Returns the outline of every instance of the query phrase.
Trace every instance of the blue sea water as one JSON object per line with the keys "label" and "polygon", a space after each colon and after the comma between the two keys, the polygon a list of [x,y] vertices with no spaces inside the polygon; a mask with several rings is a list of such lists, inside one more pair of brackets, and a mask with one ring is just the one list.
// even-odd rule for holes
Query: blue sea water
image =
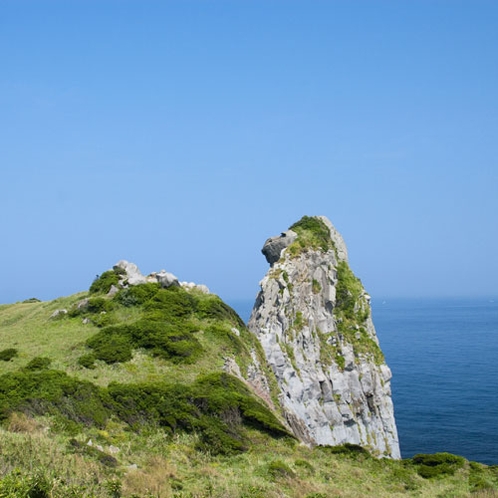
{"label": "blue sea water", "polygon": [[[489,464],[498,464],[498,300],[486,299],[389,299],[372,301],[373,318],[382,349],[393,374],[391,385],[402,456],[408,458],[418,453],[433,453],[443,451],[461,455],[471,460]],[[243,301],[229,302],[246,322],[249,317],[253,302]]]}

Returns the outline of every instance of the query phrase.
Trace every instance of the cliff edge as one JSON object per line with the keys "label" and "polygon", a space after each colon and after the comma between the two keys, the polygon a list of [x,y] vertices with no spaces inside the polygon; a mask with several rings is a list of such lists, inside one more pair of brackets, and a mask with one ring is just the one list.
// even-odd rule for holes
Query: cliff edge
{"label": "cliff edge", "polygon": [[261,289],[257,297],[248,326],[261,342],[268,362],[276,377],[280,393],[279,402],[288,424],[296,436],[305,443],[315,445],[357,444],[370,448],[374,454],[397,459],[400,453],[390,388],[391,371],[386,364],[380,348],[371,316],[370,298],[349,268],[347,250],[343,239],[326,217],[304,217],[280,235],[267,240],[262,250],[271,267],[261,282]]}

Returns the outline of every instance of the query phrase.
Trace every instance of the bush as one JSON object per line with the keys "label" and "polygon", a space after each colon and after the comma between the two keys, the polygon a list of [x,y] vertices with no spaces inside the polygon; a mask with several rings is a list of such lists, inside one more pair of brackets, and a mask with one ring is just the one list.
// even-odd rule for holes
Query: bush
{"label": "bush", "polygon": [[34,357],[24,368],[24,369],[30,371],[43,370],[48,369],[51,363],[51,359],[47,357]]}
{"label": "bush", "polygon": [[246,386],[236,378],[224,373],[217,373],[198,378],[191,386],[181,385],[156,384],[124,385],[113,383],[109,385],[108,392],[113,401],[115,412],[120,418],[137,429],[147,424],[159,425],[173,432],[182,430],[195,431],[200,435],[197,449],[214,454],[232,454],[247,450],[249,443],[244,436],[243,425],[250,425],[262,431],[277,437],[290,436],[269,409],[253,398]]}
{"label": "bush", "polygon": [[95,358],[103,361],[108,364],[128,361],[132,359],[132,345],[130,339],[124,334],[119,333],[119,327],[116,327],[118,330],[113,330],[113,327],[107,327],[101,332],[87,340],[87,346],[93,349],[93,353]]}
{"label": "bush", "polygon": [[0,419],[5,419],[14,411],[22,412],[31,415],[59,415],[79,424],[103,426],[110,415],[108,395],[106,391],[89,382],[77,380],[60,371],[52,370],[24,370],[0,375]]}
{"label": "bush", "polygon": [[417,472],[420,476],[427,479],[445,475],[453,475],[456,471],[458,469],[463,467],[465,463],[465,459],[463,457],[447,453],[437,453],[433,454],[420,454],[416,455],[411,459],[412,463],[416,465]]}
{"label": "bush", "polygon": [[15,357],[18,356],[18,350],[15,348],[8,348],[1,351],[0,352],[0,361],[9,361]]}
{"label": "bush", "polygon": [[87,353],[89,354],[82,355],[78,360],[78,364],[83,367],[89,369],[94,369],[95,367],[95,360],[97,359],[94,353]]}
{"label": "bush", "polygon": [[268,474],[273,478],[290,478],[295,477],[295,474],[287,464],[280,460],[276,460],[269,463],[267,469]]}
{"label": "bush", "polygon": [[103,297],[94,297],[87,300],[85,305],[83,301],[79,307],[75,307],[69,312],[69,316],[73,317],[77,316],[86,315],[91,315],[95,314],[106,313],[112,310],[114,306],[112,301]]}
{"label": "bush", "polygon": [[198,358],[202,351],[202,347],[192,332],[197,329],[187,322],[181,326],[179,322],[166,323],[148,319],[142,319],[130,324],[123,324],[106,327],[86,342],[87,346],[93,349],[95,357],[108,363],[113,363],[129,361],[132,357],[132,348],[142,348],[148,351],[152,355],[178,363],[192,363]]}
{"label": "bush", "polygon": [[118,286],[120,280],[121,272],[114,269],[106,271],[99,276],[98,275],[92,283],[89,289],[89,294],[107,294],[110,290],[113,285]]}
{"label": "bush", "polygon": [[234,326],[244,328],[245,324],[238,314],[229,306],[221,300],[218,296],[212,295],[209,295],[199,298],[197,306],[198,316],[202,319],[227,320],[231,322]]}
{"label": "bush", "polygon": [[144,283],[146,284],[135,285],[121,290],[115,295],[115,300],[126,307],[141,306],[154,297],[160,291],[160,285],[157,283]]}
{"label": "bush", "polygon": [[345,444],[334,446],[318,446],[318,450],[319,449],[328,453],[333,454],[342,455],[350,457],[357,459],[358,457],[365,458],[373,458],[368,450],[357,444],[345,443]]}
{"label": "bush", "polygon": [[42,471],[31,472],[27,474],[23,474],[20,470],[16,469],[2,478],[0,481],[0,496],[8,498],[12,497],[41,498],[48,498],[52,495],[51,491],[53,486],[52,480]]}
{"label": "bush", "polygon": [[174,286],[167,289],[161,289],[144,307],[147,313],[146,318],[170,322],[188,319],[197,310],[197,302],[193,295],[179,287]]}

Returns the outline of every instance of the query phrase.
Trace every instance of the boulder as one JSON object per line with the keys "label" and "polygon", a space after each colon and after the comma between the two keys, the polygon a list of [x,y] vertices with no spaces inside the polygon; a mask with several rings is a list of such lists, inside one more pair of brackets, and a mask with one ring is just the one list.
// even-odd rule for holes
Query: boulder
{"label": "boulder", "polygon": [[138,266],[125,260],[121,260],[116,264],[114,268],[120,268],[126,271],[126,276],[125,280],[127,280],[129,285],[136,285],[146,283],[147,281],[146,277],[142,274],[138,268]]}
{"label": "boulder", "polygon": [[166,270],[161,270],[161,272],[157,273],[156,276],[157,281],[159,282],[162,288],[168,288],[172,286],[180,286],[180,284],[177,277],[171,273],[164,271]]}
{"label": "boulder", "polygon": [[262,253],[266,258],[267,262],[271,265],[275,263],[280,259],[282,251],[291,244],[297,239],[297,235],[293,230],[289,230],[281,233],[281,235],[269,238],[265,243],[262,249]]}

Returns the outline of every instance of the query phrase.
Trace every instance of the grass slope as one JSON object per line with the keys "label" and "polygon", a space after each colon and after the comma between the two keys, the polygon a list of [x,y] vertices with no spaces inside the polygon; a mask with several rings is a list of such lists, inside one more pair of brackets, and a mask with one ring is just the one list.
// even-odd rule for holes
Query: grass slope
{"label": "grass slope", "polygon": [[497,496],[498,468],[473,463],[449,454],[423,455],[404,461],[377,460],[357,446],[310,449],[299,444],[280,423],[279,417],[240,380],[221,371],[226,357],[233,357],[246,375],[253,351],[262,361],[261,348],[233,310],[215,296],[176,288],[164,290],[153,284],[120,290],[112,299],[105,294],[117,278],[107,271],[89,292],[47,302],[28,302],[0,306],[0,498],[11,497],[234,497],[384,497],[407,496],[430,497]]}

